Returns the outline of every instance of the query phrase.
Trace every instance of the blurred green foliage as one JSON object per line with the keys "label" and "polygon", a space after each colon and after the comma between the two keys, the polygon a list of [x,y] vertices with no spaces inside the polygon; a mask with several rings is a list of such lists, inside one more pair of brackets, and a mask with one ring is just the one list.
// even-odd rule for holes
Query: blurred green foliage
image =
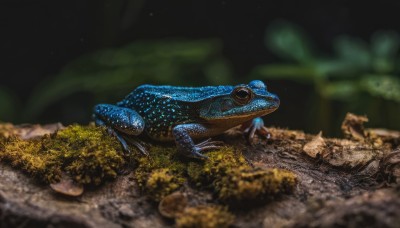
{"label": "blurred green foliage", "polygon": [[[374,117],[385,116],[381,112],[396,111],[398,115],[389,120],[390,124],[397,124],[399,129],[400,83],[400,75],[399,34],[393,31],[378,31],[373,34],[369,43],[354,37],[344,35],[334,38],[332,46],[334,54],[324,55],[316,51],[311,41],[300,27],[285,21],[276,21],[266,30],[265,43],[268,49],[282,59],[285,63],[261,65],[255,68],[251,74],[252,78],[277,79],[282,79],[311,84],[315,89],[317,99],[312,102],[320,106],[314,109],[319,111],[320,115],[318,125],[328,128],[332,121],[329,117],[333,109],[329,103],[332,101],[348,103],[343,107],[349,111],[355,111],[361,114],[365,113]],[[389,100],[384,108],[380,103],[384,103]]]}
{"label": "blurred green foliage", "polygon": [[400,68],[400,56],[398,55],[400,38],[398,34],[393,31],[380,31],[375,33],[372,37],[369,45],[362,40],[344,35],[336,38],[333,43],[333,49],[336,54],[332,57],[327,57],[317,54],[311,46],[311,42],[305,35],[301,29],[294,25],[287,22],[280,21],[271,25],[267,31],[266,36],[266,46],[277,55],[289,63],[281,64],[270,64],[256,67],[252,73],[257,77],[287,79],[314,84],[319,95],[332,99],[347,101],[355,96],[360,95],[364,92],[390,100],[400,102],[400,78],[399,74]]}
{"label": "blurred green foliage", "polygon": [[91,94],[95,97],[100,98],[105,94],[109,98],[112,93],[123,97],[139,85],[146,83],[182,85],[192,85],[198,82],[212,84],[223,84],[229,81],[231,73],[229,65],[220,52],[222,48],[219,40],[200,40],[196,41],[174,40],[160,40],[158,41],[139,41],[117,48],[105,49],[81,56],[64,67],[59,74],[48,78],[37,86],[31,95],[22,114],[22,119],[28,121],[33,119],[45,111],[48,107],[73,94],[84,92]]}
{"label": "blurred green foliage", "polygon": [[[332,53],[328,54],[319,52],[300,27],[284,21],[273,23],[266,31],[265,42],[267,48],[283,60],[279,63],[270,63],[255,67],[248,77],[255,79],[273,79],[294,81],[308,86],[298,85],[303,89],[311,86],[315,89],[299,95],[310,105],[302,113],[316,112],[312,115],[294,116],[290,113],[281,113],[279,118],[286,119],[289,127],[296,121],[307,123],[307,130],[316,131],[322,130],[333,136],[339,129],[339,125],[345,113],[349,111],[361,114],[367,114],[375,125],[400,129],[400,57],[399,53],[400,43],[400,36],[395,31],[377,31],[371,38],[369,42],[353,37],[343,35],[334,39],[332,45]],[[230,65],[222,53],[222,45],[219,40],[192,40],[164,39],[158,40],[136,41],[120,47],[101,49],[81,56],[69,63],[56,75],[51,76],[41,82],[35,88],[27,101],[21,102],[16,94],[6,88],[0,87],[0,120],[16,122],[35,122],[43,115],[47,121],[56,121],[63,118],[58,116],[49,120],[43,114],[62,108],[59,113],[67,115],[70,121],[88,121],[91,104],[103,102],[114,102],[122,98],[139,85],[146,83],[182,85],[207,85],[236,84]],[[281,105],[290,105],[290,101],[284,101]],[[299,97],[296,93],[287,94]],[[83,94],[82,101],[77,101]]]}
{"label": "blurred green foliage", "polygon": [[20,107],[20,103],[16,95],[11,91],[7,88],[0,86],[0,105],[1,103],[0,112],[0,120],[4,119],[12,121],[15,120],[16,112]]}

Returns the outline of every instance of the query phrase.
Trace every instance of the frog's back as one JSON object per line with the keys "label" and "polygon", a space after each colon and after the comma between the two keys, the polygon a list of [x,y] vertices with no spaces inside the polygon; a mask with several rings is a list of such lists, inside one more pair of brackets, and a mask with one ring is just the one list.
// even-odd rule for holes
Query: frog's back
{"label": "frog's back", "polygon": [[223,94],[229,93],[234,88],[231,86],[216,86],[194,87],[187,87],[165,86],[142,85],[133,91],[132,94],[148,94],[151,96],[159,97],[161,98],[166,97],[176,101],[189,102],[198,102],[210,98]]}

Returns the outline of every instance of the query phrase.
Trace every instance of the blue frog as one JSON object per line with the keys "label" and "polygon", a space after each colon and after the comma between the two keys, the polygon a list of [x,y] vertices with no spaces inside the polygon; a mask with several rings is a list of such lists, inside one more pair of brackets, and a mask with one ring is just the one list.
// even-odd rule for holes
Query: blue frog
{"label": "blue frog", "polygon": [[[195,145],[193,139],[208,138],[220,134],[229,129],[238,125],[247,126],[243,129],[251,140],[256,131],[264,135],[269,135],[263,121],[260,117],[269,114],[278,108],[280,103],[278,96],[267,91],[267,87],[261,80],[253,80],[248,85],[242,84],[235,86],[221,86],[187,87],[143,85],[138,87],[122,100],[115,105],[107,104],[99,104],[94,107],[94,117],[96,125],[108,127],[109,132],[118,138],[125,150],[129,151],[127,140],[139,135],[144,134],[157,141],[175,141],[178,151],[188,156],[199,158],[208,158],[200,152],[205,150],[214,149],[221,147],[220,142],[207,140]],[[136,141],[132,142],[144,153],[144,147]]]}

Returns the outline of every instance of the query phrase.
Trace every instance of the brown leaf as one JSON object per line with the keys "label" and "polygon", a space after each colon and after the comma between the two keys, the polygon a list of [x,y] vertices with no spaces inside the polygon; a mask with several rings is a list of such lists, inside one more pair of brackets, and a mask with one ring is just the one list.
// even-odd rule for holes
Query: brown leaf
{"label": "brown leaf", "polygon": [[351,113],[347,113],[345,118],[341,126],[342,131],[343,131],[345,137],[349,139],[352,139],[360,141],[364,141],[364,139],[366,135],[364,131],[364,126],[362,125],[366,122],[368,122],[368,118],[365,116],[359,116]]}
{"label": "brown leaf", "polygon": [[84,189],[82,185],[75,182],[70,178],[65,176],[57,183],[51,184],[50,183],[50,187],[56,192],[64,195],[76,197],[82,195],[82,194],[84,191]]}
{"label": "brown leaf", "polygon": [[388,143],[391,144],[391,147],[394,148],[398,146],[400,146],[400,131],[389,130],[385,129],[366,129],[366,133],[370,141],[372,141],[376,146],[380,146],[384,143]]}
{"label": "brown leaf", "polygon": [[303,150],[306,154],[313,158],[316,158],[318,154],[322,154],[326,147],[326,145],[325,141],[322,137],[322,132],[319,133],[319,134],[314,137],[311,141],[304,145]]}

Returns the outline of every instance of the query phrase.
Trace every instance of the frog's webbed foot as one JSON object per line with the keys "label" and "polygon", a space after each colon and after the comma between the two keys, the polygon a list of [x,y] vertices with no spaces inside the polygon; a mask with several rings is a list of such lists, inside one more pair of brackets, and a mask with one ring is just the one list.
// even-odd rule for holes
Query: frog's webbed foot
{"label": "frog's webbed foot", "polygon": [[250,144],[253,142],[254,135],[257,133],[258,134],[262,136],[266,139],[269,139],[271,136],[268,130],[264,125],[264,121],[259,117],[257,117],[250,121],[243,124],[242,123],[241,129],[242,129],[244,134],[248,136],[246,138]]}
{"label": "frog's webbed foot", "polygon": [[222,141],[212,141],[211,138],[204,141],[195,145],[193,149],[195,150],[193,151],[192,152],[192,157],[194,154],[194,157],[199,157],[203,158],[208,159],[208,157],[200,153],[203,151],[218,149],[219,149],[222,147],[223,143]]}
{"label": "frog's webbed foot", "polygon": [[202,148],[202,150],[215,149],[221,148],[224,143],[225,142],[219,141],[212,141],[212,139],[210,138],[200,143],[196,144],[196,147]]}
{"label": "frog's webbed foot", "polygon": [[190,135],[190,134],[200,136],[208,134],[208,128],[200,124],[184,124],[173,127],[173,133],[178,150],[180,152],[186,156],[190,157],[206,159],[209,158],[200,152],[208,150],[218,149],[222,147],[223,142],[219,141],[212,141],[209,139],[195,145]]}

